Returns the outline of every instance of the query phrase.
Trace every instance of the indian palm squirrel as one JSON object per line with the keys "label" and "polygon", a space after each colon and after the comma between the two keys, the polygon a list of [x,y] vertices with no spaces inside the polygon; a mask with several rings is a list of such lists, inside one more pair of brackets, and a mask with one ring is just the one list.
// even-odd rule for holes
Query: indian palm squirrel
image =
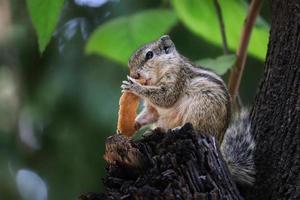
{"label": "indian palm squirrel", "polygon": [[[123,81],[121,88],[125,91],[131,92],[137,95],[144,100],[144,108],[138,116],[135,121],[137,129],[148,124],[152,124],[166,131],[183,125],[190,122],[198,132],[203,132],[212,134],[221,144],[221,152],[228,165],[233,178],[239,183],[249,185],[253,184],[254,180],[255,170],[253,160],[253,153],[255,146],[252,138],[249,118],[247,112],[243,111],[236,116],[230,126],[229,125],[231,118],[231,99],[224,81],[216,74],[210,70],[195,65],[178,52],[173,42],[167,34],[155,41],[145,45],[138,49],[131,57],[129,61],[130,76],[128,76],[128,80]],[[137,80],[143,79],[147,82],[141,85]]]}

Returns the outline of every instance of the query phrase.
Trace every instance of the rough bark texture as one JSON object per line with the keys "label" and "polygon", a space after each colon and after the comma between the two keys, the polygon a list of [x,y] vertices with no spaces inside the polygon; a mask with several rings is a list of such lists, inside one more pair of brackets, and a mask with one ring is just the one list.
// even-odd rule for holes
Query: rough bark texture
{"label": "rough bark texture", "polygon": [[84,200],[93,199],[141,199],[146,200],[163,199],[167,199],[171,200],[176,199],[196,199],[219,200],[219,199],[236,200],[242,199],[232,179],[225,162],[222,157],[217,144],[213,137],[195,132],[191,125],[187,124],[180,129],[163,133],[157,130],[150,135],[138,141],[132,141],[121,135],[115,135],[107,139],[105,158],[109,164],[107,168],[107,175],[104,181],[106,192],[100,195],[90,194],[81,196],[80,199]]}
{"label": "rough bark texture", "polygon": [[269,45],[263,81],[261,83],[260,88],[255,101],[252,113],[253,130],[257,145],[257,150],[255,154],[255,161],[257,168],[257,180],[255,184],[254,192],[252,192],[251,199],[300,199],[300,0],[272,0],[271,5],[272,19]]}

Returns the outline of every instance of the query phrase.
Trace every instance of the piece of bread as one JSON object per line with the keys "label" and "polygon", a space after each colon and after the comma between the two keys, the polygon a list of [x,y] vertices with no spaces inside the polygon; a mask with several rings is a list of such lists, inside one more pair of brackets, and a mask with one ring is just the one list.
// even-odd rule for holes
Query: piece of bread
{"label": "piece of bread", "polygon": [[[121,96],[119,102],[118,122],[117,127],[117,132],[118,132],[128,137],[130,137],[137,131],[135,125],[135,119],[137,115],[137,110],[139,105],[140,99],[138,96],[130,92],[124,92]],[[144,84],[146,80],[141,79],[137,81],[140,82],[138,83]]]}

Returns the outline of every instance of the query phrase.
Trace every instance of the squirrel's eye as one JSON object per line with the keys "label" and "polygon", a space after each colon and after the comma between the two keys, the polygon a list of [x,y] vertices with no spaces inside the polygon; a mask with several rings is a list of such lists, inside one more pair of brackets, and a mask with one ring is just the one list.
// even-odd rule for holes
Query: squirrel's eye
{"label": "squirrel's eye", "polygon": [[148,51],[146,54],[146,60],[148,60],[152,58],[153,56],[153,52],[152,51]]}
{"label": "squirrel's eye", "polygon": [[169,52],[169,47],[164,47],[164,50],[167,55]]}

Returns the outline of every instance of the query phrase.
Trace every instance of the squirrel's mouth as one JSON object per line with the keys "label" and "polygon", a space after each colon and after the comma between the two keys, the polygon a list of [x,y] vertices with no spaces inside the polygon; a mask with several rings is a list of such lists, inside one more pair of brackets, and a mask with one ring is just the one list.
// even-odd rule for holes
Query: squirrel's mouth
{"label": "squirrel's mouth", "polygon": [[144,84],[142,85],[149,85],[154,84],[152,82],[152,78],[145,77],[143,76],[139,73],[136,74],[130,73],[130,77],[131,77],[138,80],[145,80]]}
{"label": "squirrel's mouth", "polygon": [[147,78],[149,79],[146,79],[145,85],[151,85],[151,78]]}

